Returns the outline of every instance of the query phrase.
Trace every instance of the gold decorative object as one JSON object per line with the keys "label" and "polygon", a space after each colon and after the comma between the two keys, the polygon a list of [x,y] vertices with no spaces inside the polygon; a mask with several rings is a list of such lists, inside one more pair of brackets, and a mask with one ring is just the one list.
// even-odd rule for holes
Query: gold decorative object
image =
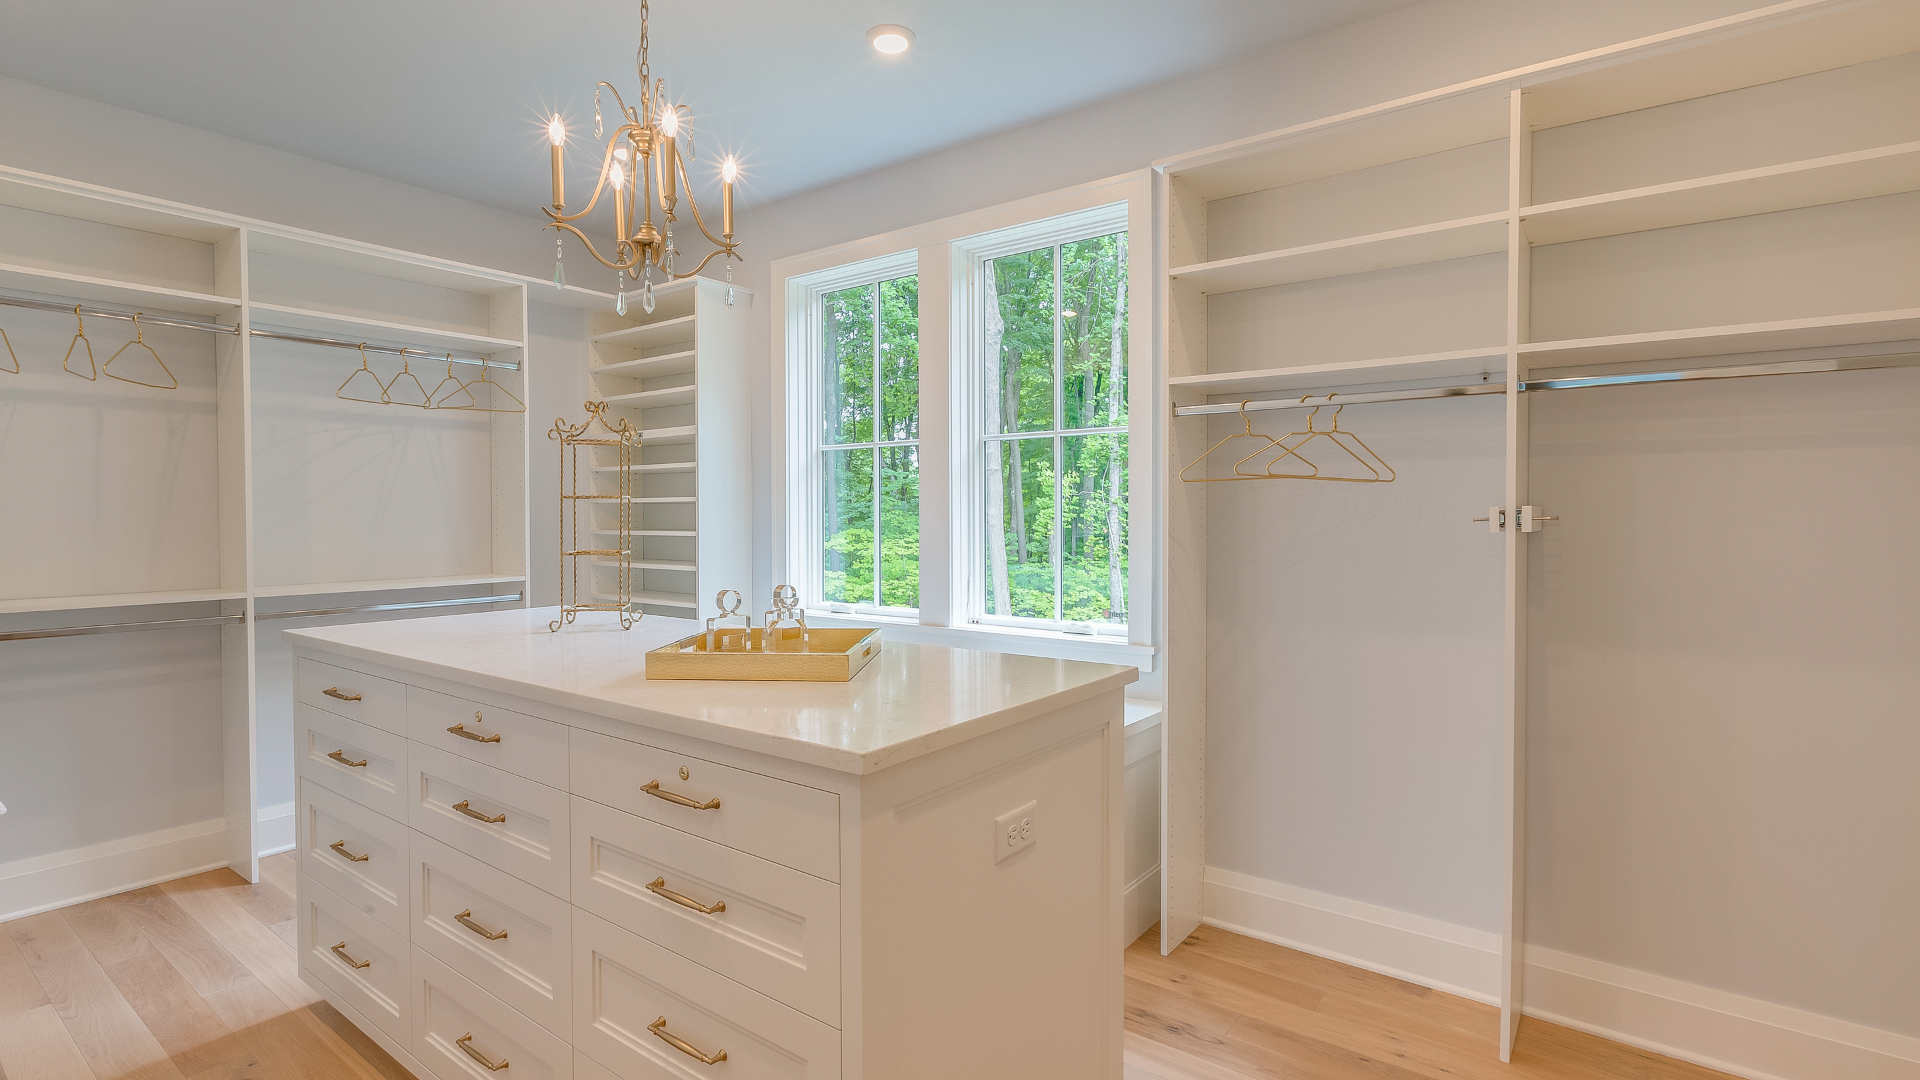
{"label": "gold decorative object", "polygon": [[[579,611],[618,611],[622,630],[629,629],[643,616],[633,611],[633,536],[634,514],[632,464],[640,442],[639,432],[623,419],[610,424],[605,401],[585,401],[588,418],[576,427],[559,418],[547,436],[561,443],[560,482],[560,549],[562,564],[562,615],[548,625],[551,632],[573,622]],[[596,549],[591,542],[595,534],[595,503],[610,504],[617,513],[617,547]],[[608,559],[617,570],[617,587],[613,602],[596,601],[593,589],[593,560]],[[595,452],[602,448],[611,450],[617,479],[615,494],[601,494],[594,491]],[[588,560],[587,592],[582,595],[579,571],[581,558]],[[581,504],[587,503],[587,530],[580,529]],[[597,437],[589,431],[597,422],[603,434]],[[584,477],[580,449],[587,448]]]}
{"label": "gold decorative object", "polygon": [[[765,628],[753,628],[747,651],[708,651],[706,633],[697,633],[646,653],[646,678],[665,680],[777,681],[847,682],[881,653],[881,630],[874,628],[813,628],[807,633],[805,650],[781,649],[770,651],[763,648]],[[642,788],[652,794],[657,782]],[[660,792],[659,797],[672,799],[672,793]]]}
{"label": "gold decorative object", "polygon": [[[668,280],[694,276],[717,256],[726,260],[730,305],[732,261],[740,258],[735,249],[733,202],[739,162],[731,155],[721,161],[722,201],[721,235],[716,237],[704,221],[685,164],[696,156],[686,107],[668,100],[664,79],[652,79],[648,53],[649,4],[640,0],[641,26],[636,62],[641,95],[638,109],[627,106],[616,87],[603,80],[596,85],[594,139],[608,138],[593,193],[585,207],[572,214],[565,213],[565,156],[567,133],[563,118],[556,112],[547,125],[552,167],[552,206],[543,208],[557,233],[572,233],[600,264],[616,270],[618,285],[617,313],[626,315],[626,281],[643,280],[641,304],[647,314],[654,310],[653,272],[657,267]],[[689,273],[675,273],[673,228],[684,184],[686,205],[701,233],[716,247]],[[589,214],[611,186],[616,244],[611,258],[601,254],[587,236],[571,223]],[[602,87],[616,99],[619,122],[610,137],[605,136],[600,94]],[[556,235],[555,287],[564,288],[564,236]],[[652,215],[657,206],[663,217],[658,227]]]}
{"label": "gold decorative object", "polygon": [[773,591],[772,609],[764,614],[764,631],[759,640],[761,651],[807,651],[809,634],[796,589],[791,585],[780,585]]}
{"label": "gold decorative object", "polygon": [[[715,599],[719,614],[708,619],[705,648],[708,652],[731,651],[747,651],[751,642],[751,619],[739,611],[744,597],[736,590],[726,589],[717,593]],[[726,599],[732,597],[731,605]],[[739,623],[730,622],[737,619]]]}

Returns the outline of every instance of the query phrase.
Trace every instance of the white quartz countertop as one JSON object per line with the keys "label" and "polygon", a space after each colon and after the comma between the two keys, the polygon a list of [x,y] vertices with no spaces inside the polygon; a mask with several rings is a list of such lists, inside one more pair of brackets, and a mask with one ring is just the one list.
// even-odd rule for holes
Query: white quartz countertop
{"label": "white quartz countertop", "polygon": [[575,624],[556,633],[547,630],[558,609],[540,608],[282,631],[296,648],[382,665],[848,773],[864,774],[1001,729],[1132,683],[1139,673],[1131,667],[885,641],[881,654],[850,682],[648,681],[644,653],[705,628],[700,622],[649,615],[627,632],[611,613],[582,613]]}

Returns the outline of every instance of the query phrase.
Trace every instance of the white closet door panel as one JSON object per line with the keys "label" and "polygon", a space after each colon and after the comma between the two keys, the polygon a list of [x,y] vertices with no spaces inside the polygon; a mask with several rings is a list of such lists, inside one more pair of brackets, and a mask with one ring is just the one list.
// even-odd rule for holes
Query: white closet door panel
{"label": "white closet door panel", "polygon": [[502,1076],[525,1080],[571,1080],[573,1053],[565,1039],[527,1018],[418,947],[413,951],[415,1028],[412,1046],[415,1057],[445,1080]]}
{"label": "white closet door panel", "polygon": [[404,824],[373,811],[307,779],[300,782],[296,823],[299,872],[333,890],[339,897],[403,936],[408,933],[408,829]]}
{"label": "white closet door panel", "polygon": [[407,751],[406,739],[302,704],[295,709],[295,750],[298,775],[397,820],[406,820],[406,800],[401,786],[404,781]]}
{"label": "white closet door panel", "polygon": [[[573,898],[578,905],[831,1025],[840,1022],[840,887],[833,883],[578,797],[573,801]],[[706,914],[668,896],[669,892],[695,904],[723,909]]]}
{"label": "white closet door panel", "polygon": [[411,940],[472,982],[562,1037],[569,1036],[571,1021],[571,910],[566,902],[422,834],[415,834],[411,852],[413,896]]}
{"label": "white closet door panel", "polygon": [[840,1076],[840,1032],[682,957],[576,908],[575,939],[575,1046],[629,1080],[686,1080],[720,1073],[669,1041],[668,1036],[711,1058],[725,1052],[724,1074],[736,1080],[824,1080]]}
{"label": "white closet door panel", "polygon": [[417,743],[411,745],[407,819],[411,827],[564,899],[568,891],[568,804],[565,792]]}

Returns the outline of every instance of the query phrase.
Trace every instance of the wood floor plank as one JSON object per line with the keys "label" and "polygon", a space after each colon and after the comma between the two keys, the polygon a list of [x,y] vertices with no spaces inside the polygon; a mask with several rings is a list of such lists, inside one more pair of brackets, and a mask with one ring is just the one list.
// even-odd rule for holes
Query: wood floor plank
{"label": "wood floor plank", "polygon": [[1125,1064],[1139,1066],[1162,1080],[1247,1080],[1249,1075],[1220,1061],[1196,1055],[1148,1036],[1129,1027],[1124,1033],[1123,1060]]}
{"label": "wood floor plank", "polygon": [[276,994],[252,976],[207,998],[208,1003],[265,1067],[272,1080],[339,1080],[343,1077],[355,1077],[361,1080],[383,1080],[304,1007],[290,1011]]}
{"label": "wood floor plank", "polygon": [[293,894],[282,891],[279,887],[264,879],[259,884],[249,884],[235,874],[225,887],[225,893],[262,924],[270,929],[276,925],[296,918],[297,910]]}
{"label": "wood floor plank", "polygon": [[9,1080],[98,1080],[52,1004],[47,1003],[33,1009],[0,1018],[0,1069]]}
{"label": "wood floor plank", "polygon": [[230,894],[235,887],[251,887],[230,870],[225,868],[161,884],[160,888],[245,966],[250,974],[280,998],[290,1010],[304,1009],[320,998],[297,977],[296,951],[250,914]]}
{"label": "wood floor plank", "polygon": [[297,895],[298,864],[294,852],[289,851],[262,858],[259,863],[261,877],[263,882],[270,883],[290,898]]}
{"label": "wood floor plank", "polygon": [[146,944],[138,929],[122,907],[109,897],[64,908],[61,913],[88,950],[103,967],[129,959],[139,954]]}
{"label": "wood floor plank", "polygon": [[5,924],[21,954],[49,994],[50,1002],[87,1062],[97,1074],[116,1080],[185,1080],[167,1055],[58,910]]}
{"label": "wood floor plank", "polygon": [[182,977],[203,997],[228,988],[249,977],[246,967],[216,941],[214,937],[171,898],[155,886],[110,897],[138,928],[143,938],[156,947]]}
{"label": "wood floor plank", "polygon": [[367,1034],[363,1032],[327,1001],[323,1000],[309,1007],[308,1011],[324,1024],[370,1067],[386,1080],[417,1080],[414,1076]]}
{"label": "wood floor plank", "polygon": [[292,918],[269,927],[269,929],[287,945],[290,950],[294,950],[297,956],[298,944],[298,918]]}
{"label": "wood floor plank", "polygon": [[37,1009],[49,1004],[49,1000],[33,971],[25,962],[4,926],[0,924],[0,1019]]}
{"label": "wood floor plank", "polygon": [[189,1078],[212,1072],[225,1076],[244,1075],[258,1065],[253,1055],[154,946],[141,940],[138,952],[116,963],[104,965],[107,974],[183,1075]]}

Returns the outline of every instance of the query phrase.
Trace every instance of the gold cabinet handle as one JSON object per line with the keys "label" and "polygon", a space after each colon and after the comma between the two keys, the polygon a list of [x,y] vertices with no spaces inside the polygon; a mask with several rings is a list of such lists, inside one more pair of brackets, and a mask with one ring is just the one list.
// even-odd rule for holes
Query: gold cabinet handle
{"label": "gold cabinet handle", "polygon": [[[467,731],[464,727],[464,721],[445,729],[450,733],[454,734],[464,739],[484,743],[501,743],[501,736],[497,734],[484,736]],[[482,723],[482,717],[480,712],[476,711],[474,718],[476,723]]]}
{"label": "gold cabinet handle", "polygon": [[667,1043],[683,1053],[700,1061],[704,1064],[711,1065],[727,1060],[727,1051],[721,1050],[712,1055],[706,1055],[682,1039],[666,1031],[667,1019],[663,1016],[648,1026],[648,1030]]}
{"label": "gold cabinet handle", "polygon": [[471,908],[453,916],[457,921],[480,936],[491,941],[506,939],[509,931],[490,932],[471,918]]}
{"label": "gold cabinet handle", "polygon": [[497,816],[490,817],[471,808],[468,800],[463,800],[450,808],[472,818],[487,823],[503,823],[506,819],[504,813]]}
{"label": "gold cabinet handle", "polygon": [[641,790],[657,798],[679,805],[699,810],[714,810],[720,808],[720,800],[716,797],[704,803],[697,802],[685,796],[662,790],[659,781],[655,780],[643,786]]}
{"label": "gold cabinet handle", "polygon": [[336,686],[327,688],[322,691],[324,695],[341,701],[352,702],[358,702],[362,700],[362,694],[346,694]]}
{"label": "gold cabinet handle", "polygon": [[329,846],[331,850],[352,862],[364,862],[369,860],[369,854],[354,855],[345,849],[346,840],[334,842]]}
{"label": "gold cabinet handle", "polygon": [[357,961],[345,952],[346,942],[342,941],[331,947],[331,951],[353,969],[364,969],[370,967],[371,961]]}
{"label": "gold cabinet handle", "polygon": [[707,915],[722,913],[727,909],[724,900],[717,901],[711,906],[704,905],[684,895],[665,888],[664,877],[659,877],[647,885],[647,889],[675,903]]}
{"label": "gold cabinet handle", "polygon": [[505,1060],[495,1063],[491,1061],[471,1046],[472,1032],[455,1041],[456,1045],[478,1064],[490,1071],[500,1071],[509,1068],[509,1061]]}
{"label": "gold cabinet handle", "polygon": [[356,768],[366,767],[368,763],[365,759],[358,761],[352,761],[347,759],[341,750],[336,750],[325,756],[335,761],[346,766]]}

